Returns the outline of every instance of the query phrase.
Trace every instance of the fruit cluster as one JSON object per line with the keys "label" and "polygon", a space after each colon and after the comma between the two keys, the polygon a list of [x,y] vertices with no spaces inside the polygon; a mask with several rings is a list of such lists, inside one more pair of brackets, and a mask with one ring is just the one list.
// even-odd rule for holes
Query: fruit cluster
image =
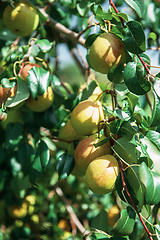
{"label": "fruit cluster", "polygon": [[[14,107],[7,108],[6,111],[7,118],[2,119],[2,116],[1,118],[2,122],[1,123],[2,128],[6,130],[8,123],[12,123],[19,122],[23,124],[23,115],[21,111],[21,107],[25,104],[28,110],[35,112],[42,112],[48,109],[53,104],[54,98],[54,93],[51,87],[52,86],[48,86],[46,90],[43,94],[38,94],[38,98],[33,98],[31,94],[30,93],[29,89],[26,84],[27,91],[29,92],[28,97],[27,99],[23,99],[23,101],[22,101]],[[5,103],[8,98],[15,98],[17,93],[18,93],[18,82],[15,87],[9,88],[3,88],[1,83],[0,88],[0,101],[1,105]],[[22,69],[21,74],[20,72],[20,76],[27,84],[27,76],[29,75],[29,71],[34,67],[39,68],[41,68],[41,66],[37,64],[35,64],[27,63]]]}
{"label": "fruit cluster", "polygon": [[[73,169],[71,173],[76,176],[85,176],[86,183],[93,193],[98,194],[106,194],[113,191],[115,188],[115,183],[119,170],[118,162],[112,153],[111,145],[110,141],[106,141],[107,137],[103,134],[99,134],[101,129],[103,133],[104,122],[105,116],[102,105],[100,101],[91,97],[86,100],[80,102],[76,106],[71,113],[71,117],[61,129],[60,129],[58,137],[59,141],[58,146],[68,151],[68,153],[74,157],[75,164]],[[78,142],[77,146],[74,145]]]}

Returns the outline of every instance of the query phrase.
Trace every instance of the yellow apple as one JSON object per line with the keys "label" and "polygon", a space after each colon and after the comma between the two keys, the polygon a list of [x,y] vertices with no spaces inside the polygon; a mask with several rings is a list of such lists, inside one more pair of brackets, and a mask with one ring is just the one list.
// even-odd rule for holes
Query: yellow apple
{"label": "yellow apple", "polygon": [[71,122],[72,126],[75,130],[75,131],[81,135],[87,136],[93,134],[97,132],[101,129],[102,125],[101,125],[100,129],[98,129],[99,125],[99,122],[103,120],[104,118],[104,113],[103,108],[100,102],[91,99],[87,99],[79,103],[73,110],[71,114]]}
{"label": "yellow apple", "polygon": [[71,124],[71,122],[69,119],[61,128],[58,135],[58,147],[65,150],[68,150],[68,152],[70,155],[74,155],[74,141],[79,140],[81,140],[83,137],[78,134],[74,129]]}
{"label": "yellow apple", "polygon": [[95,144],[99,141],[101,141],[105,139],[106,137],[102,135],[99,139],[98,136],[98,134],[93,134],[95,135],[91,135],[80,141],[75,150],[74,154],[75,166],[81,171],[85,174],[87,168],[90,162],[91,162],[98,157],[103,155],[110,154],[112,153],[111,146],[109,141],[102,145],[98,147],[95,147],[94,144]]}
{"label": "yellow apple", "polygon": [[112,68],[118,65],[124,64],[126,60],[126,56],[127,56],[125,48],[122,42],[116,35],[109,33],[101,33],[92,44],[90,48],[88,59],[91,66],[94,70],[99,72],[103,74],[107,74]]}
{"label": "yellow apple", "polygon": [[35,65],[37,68],[41,68],[41,66],[35,63],[29,63],[25,65],[22,70],[20,75],[27,83],[27,76],[29,75],[28,71],[31,70]]}
{"label": "yellow apple", "polygon": [[52,88],[49,86],[47,90],[43,95],[39,96],[38,95],[38,100],[36,100],[31,96],[26,100],[26,104],[28,108],[32,111],[37,112],[42,112],[48,109],[53,104],[54,98],[54,94]]}
{"label": "yellow apple", "polygon": [[88,186],[91,190],[94,193],[100,195],[107,194],[111,192],[115,189],[115,182],[119,172],[119,168],[118,163],[115,157],[109,154],[101,156],[98,158],[97,158],[88,165],[85,176],[86,182]]}
{"label": "yellow apple", "polygon": [[3,22],[5,26],[6,27],[15,34],[19,36],[27,36],[31,34],[37,27],[39,23],[39,16],[37,11],[35,7],[27,0],[20,0],[18,4],[13,1],[14,8],[9,3],[4,10],[3,15]]}

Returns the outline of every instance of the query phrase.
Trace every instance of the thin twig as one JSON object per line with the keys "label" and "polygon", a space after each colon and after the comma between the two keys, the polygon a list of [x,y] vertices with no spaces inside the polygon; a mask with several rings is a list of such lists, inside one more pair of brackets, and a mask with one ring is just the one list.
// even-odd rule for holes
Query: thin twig
{"label": "thin twig", "polygon": [[55,190],[56,192],[61,198],[64,203],[67,210],[71,218],[74,222],[77,227],[82,234],[86,231],[86,230],[77,217],[72,208],[68,202],[68,201],[63,192],[61,188],[57,186],[55,186]]}

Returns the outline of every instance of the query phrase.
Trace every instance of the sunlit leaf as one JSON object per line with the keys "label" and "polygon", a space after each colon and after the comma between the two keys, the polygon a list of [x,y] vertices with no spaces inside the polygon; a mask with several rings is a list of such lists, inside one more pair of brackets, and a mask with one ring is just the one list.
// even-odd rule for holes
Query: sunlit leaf
{"label": "sunlit leaf", "polygon": [[144,1],[146,0],[140,0],[142,1],[136,0],[125,0],[125,2],[133,8],[139,16],[141,19],[143,17],[144,11]]}

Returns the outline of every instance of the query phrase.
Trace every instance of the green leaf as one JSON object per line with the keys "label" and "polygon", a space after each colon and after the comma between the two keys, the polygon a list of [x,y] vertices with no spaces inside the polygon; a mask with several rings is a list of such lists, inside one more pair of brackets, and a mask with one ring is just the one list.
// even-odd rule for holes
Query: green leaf
{"label": "green leaf", "polygon": [[108,229],[107,218],[107,211],[103,208],[102,208],[99,214],[92,219],[91,224],[91,228],[93,228],[104,231],[105,233]]}
{"label": "green leaf", "polygon": [[29,88],[31,94],[34,99],[37,99],[38,95],[43,95],[44,92],[46,92],[49,85],[50,79],[50,75],[49,71],[46,70],[42,68],[38,68],[35,66],[30,70],[28,71],[29,75],[27,77],[28,88]]}
{"label": "green leaf", "polygon": [[153,107],[152,118],[151,127],[155,127],[160,125],[160,120],[159,122],[160,116],[160,97],[158,97],[158,95],[154,92],[156,91],[153,91],[154,101]]}
{"label": "green leaf", "polygon": [[16,124],[8,124],[5,136],[5,148],[8,150],[13,151],[20,143],[23,138],[24,134],[24,130],[22,124],[18,123],[14,123]]}
{"label": "green leaf", "polygon": [[92,82],[87,86],[85,87],[87,88],[83,88],[85,89],[81,92],[83,93],[80,93],[80,100],[83,101],[89,98],[95,89],[98,85],[96,81],[92,80],[94,81],[90,81]]}
{"label": "green leaf", "polygon": [[16,81],[15,82],[16,79],[15,77],[15,81],[14,79],[13,81],[8,79],[9,78],[3,78],[1,81],[2,87],[7,88],[11,88],[16,86]]}
{"label": "green leaf", "polygon": [[52,45],[48,39],[43,39],[39,40],[36,40],[35,45],[36,43],[39,47],[41,51],[46,52],[50,51],[50,50],[52,47]]}
{"label": "green leaf", "polygon": [[116,222],[115,226],[112,228],[110,232],[113,234],[120,236],[123,236],[128,235],[132,232],[134,227],[136,214],[134,210],[129,206],[126,207],[126,208],[121,211],[121,215],[120,219]]}
{"label": "green leaf", "polygon": [[17,76],[17,91],[15,96],[11,97],[9,97],[5,103],[5,106],[8,107],[13,107],[17,105],[28,98],[30,94],[28,88],[27,84],[21,77]]}
{"label": "green leaf", "polygon": [[142,65],[138,65],[134,62],[128,62],[124,70],[124,80],[126,85],[131,92],[137,95],[141,95],[146,94],[149,90],[150,92],[151,87],[151,83],[145,79],[144,75],[143,77],[143,72],[141,66]]}
{"label": "green leaf", "polygon": [[137,153],[136,146],[133,144],[129,142],[129,138],[127,137],[122,137],[118,139],[115,143],[113,147],[115,154],[119,154],[117,155],[119,156],[126,162],[130,164],[137,163]]}
{"label": "green leaf", "polygon": [[142,163],[139,168],[139,174],[140,180],[143,184],[144,187],[145,185],[145,204],[155,205],[159,203],[160,185],[160,175],[157,174],[153,172],[149,169],[145,163]]}
{"label": "green leaf", "polygon": [[89,5],[88,3],[87,5],[85,0],[81,0],[79,3],[78,1],[76,5],[77,9],[77,10],[80,15],[80,16],[84,17],[89,11]]}
{"label": "green leaf", "polygon": [[160,133],[152,130],[149,130],[146,135],[147,138],[156,145],[159,150],[160,150]]}
{"label": "green leaf", "polygon": [[68,177],[72,171],[74,166],[74,160],[73,156],[72,156],[67,153],[64,153],[60,154],[57,158],[57,162],[56,167],[59,175],[59,179],[63,179]]}
{"label": "green leaf", "polygon": [[117,66],[112,68],[107,75],[108,79],[112,82],[117,83],[122,83],[120,82],[124,79],[123,78],[124,65],[119,65]]}
{"label": "green leaf", "polygon": [[140,142],[146,147],[146,151],[148,155],[151,159],[153,162],[154,166],[152,170],[153,171],[160,175],[160,167],[159,162],[160,156],[160,152],[156,145],[146,137],[144,137],[140,139]]}
{"label": "green leaf", "polygon": [[134,193],[136,198],[138,201],[138,210],[142,209],[144,202],[144,187],[140,180],[139,166],[133,166],[135,165],[128,167],[125,172],[126,172],[127,177],[129,185],[130,185],[133,190]]}
{"label": "green leaf", "polygon": [[100,34],[90,34],[87,38],[85,42],[85,47],[90,47],[95,40],[99,35]]}
{"label": "green leaf", "polygon": [[104,12],[102,7],[100,6],[102,5],[98,5],[97,9],[96,10],[95,15],[97,19],[98,20],[102,21],[99,19],[112,20],[113,16],[112,18],[112,13],[110,12]]}
{"label": "green leaf", "polygon": [[138,1],[140,0],[125,0],[126,3],[132,8],[133,8],[140,18],[142,18],[144,13],[144,9],[146,8],[144,8],[145,4],[144,6],[144,0]]}
{"label": "green leaf", "polygon": [[44,174],[47,164],[48,165],[50,157],[49,149],[46,143],[42,140],[40,140],[38,144],[38,146],[36,150],[35,156],[33,161],[32,164],[29,174],[30,180],[33,183],[35,183],[38,178],[43,174]]}
{"label": "green leaf", "polygon": [[128,50],[130,52],[135,54],[139,54],[146,51],[146,43],[145,34],[142,27],[141,23],[140,23],[137,21],[130,21],[125,25],[128,27],[129,31],[127,35],[125,36],[123,40],[125,44],[125,46]]}

